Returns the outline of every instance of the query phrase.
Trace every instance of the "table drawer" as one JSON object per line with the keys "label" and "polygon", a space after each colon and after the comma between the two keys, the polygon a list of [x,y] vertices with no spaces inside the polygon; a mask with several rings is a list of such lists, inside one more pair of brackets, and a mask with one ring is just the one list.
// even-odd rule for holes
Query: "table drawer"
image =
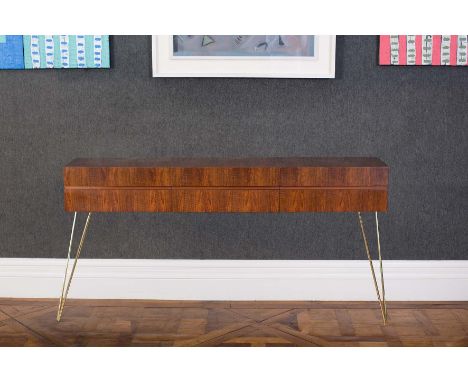
{"label": "table drawer", "polygon": [[160,187],[172,185],[172,170],[167,168],[125,167],[120,168],[118,167],[66,167],[64,171],[64,183],[65,187],[69,186],[82,187]]}
{"label": "table drawer", "polygon": [[64,198],[65,208],[66,211],[106,212],[170,212],[172,208],[171,192],[170,189],[157,189],[153,188],[143,189],[117,189],[65,188]]}
{"label": "table drawer", "polygon": [[174,212],[279,212],[279,189],[233,189],[187,188],[174,188],[172,192],[172,206]]}
{"label": "table drawer", "polygon": [[387,189],[339,188],[311,188],[309,189],[280,189],[280,212],[354,212],[387,211]]}
{"label": "table drawer", "polygon": [[384,187],[388,185],[388,167],[300,167],[296,168],[287,168],[281,169],[280,182],[281,187],[375,187],[382,186]]}
{"label": "table drawer", "polygon": [[279,185],[279,168],[237,168],[221,167],[219,168],[213,167],[211,168],[176,168],[172,169],[173,173],[173,186],[176,187],[274,187]]}

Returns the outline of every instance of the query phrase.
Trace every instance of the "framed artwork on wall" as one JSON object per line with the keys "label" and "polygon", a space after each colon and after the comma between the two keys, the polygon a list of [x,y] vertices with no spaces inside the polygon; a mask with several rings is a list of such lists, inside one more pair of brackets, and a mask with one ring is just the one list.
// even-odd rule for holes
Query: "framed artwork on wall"
{"label": "framed artwork on wall", "polygon": [[391,65],[408,66],[415,65],[438,66],[468,66],[467,55],[467,35],[380,35],[379,65]]}
{"label": "framed artwork on wall", "polygon": [[0,35],[0,69],[39,69],[106,68],[110,68],[109,51],[109,35]]}
{"label": "framed artwork on wall", "polygon": [[78,68],[109,68],[109,35],[24,35],[24,57],[26,69],[49,69],[54,68],[59,69]]}
{"label": "framed artwork on wall", "polygon": [[166,36],[152,36],[153,77],[265,77],[288,78],[334,78],[335,72],[335,36],[327,35],[164,35]]}
{"label": "framed artwork on wall", "polygon": [[23,37],[20,35],[0,35],[0,69],[24,69],[23,42]]}

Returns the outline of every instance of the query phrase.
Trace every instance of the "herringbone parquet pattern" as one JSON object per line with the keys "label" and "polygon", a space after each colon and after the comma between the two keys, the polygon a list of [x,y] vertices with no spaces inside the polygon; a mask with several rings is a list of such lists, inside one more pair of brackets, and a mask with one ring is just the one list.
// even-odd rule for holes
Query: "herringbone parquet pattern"
{"label": "herringbone parquet pattern", "polygon": [[384,327],[377,302],[212,302],[112,300],[68,300],[61,323],[55,321],[57,300],[34,300],[0,299],[0,346],[468,346],[468,302],[438,303],[389,303],[389,323]]}

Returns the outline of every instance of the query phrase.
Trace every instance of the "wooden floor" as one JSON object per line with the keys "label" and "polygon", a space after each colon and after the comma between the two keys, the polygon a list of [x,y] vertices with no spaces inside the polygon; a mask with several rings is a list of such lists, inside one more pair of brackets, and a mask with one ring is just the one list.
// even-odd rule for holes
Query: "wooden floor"
{"label": "wooden floor", "polygon": [[389,324],[383,325],[377,303],[373,302],[214,302],[119,300],[68,300],[60,324],[55,321],[57,300],[38,300],[0,299],[0,346],[7,346],[468,346],[468,302],[421,303],[397,302],[389,303]]}

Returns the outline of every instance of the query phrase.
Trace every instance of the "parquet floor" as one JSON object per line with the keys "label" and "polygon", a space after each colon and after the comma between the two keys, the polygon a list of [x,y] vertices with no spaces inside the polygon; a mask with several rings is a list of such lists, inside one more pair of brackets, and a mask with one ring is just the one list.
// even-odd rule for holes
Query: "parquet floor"
{"label": "parquet floor", "polygon": [[384,327],[377,302],[203,302],[181,301],[111,300],[68,300],[60,324],[55,321],[57,300],[32,299],[0,299],[0,346],[468,346],[468,302],[389,302],[389,323]]}

